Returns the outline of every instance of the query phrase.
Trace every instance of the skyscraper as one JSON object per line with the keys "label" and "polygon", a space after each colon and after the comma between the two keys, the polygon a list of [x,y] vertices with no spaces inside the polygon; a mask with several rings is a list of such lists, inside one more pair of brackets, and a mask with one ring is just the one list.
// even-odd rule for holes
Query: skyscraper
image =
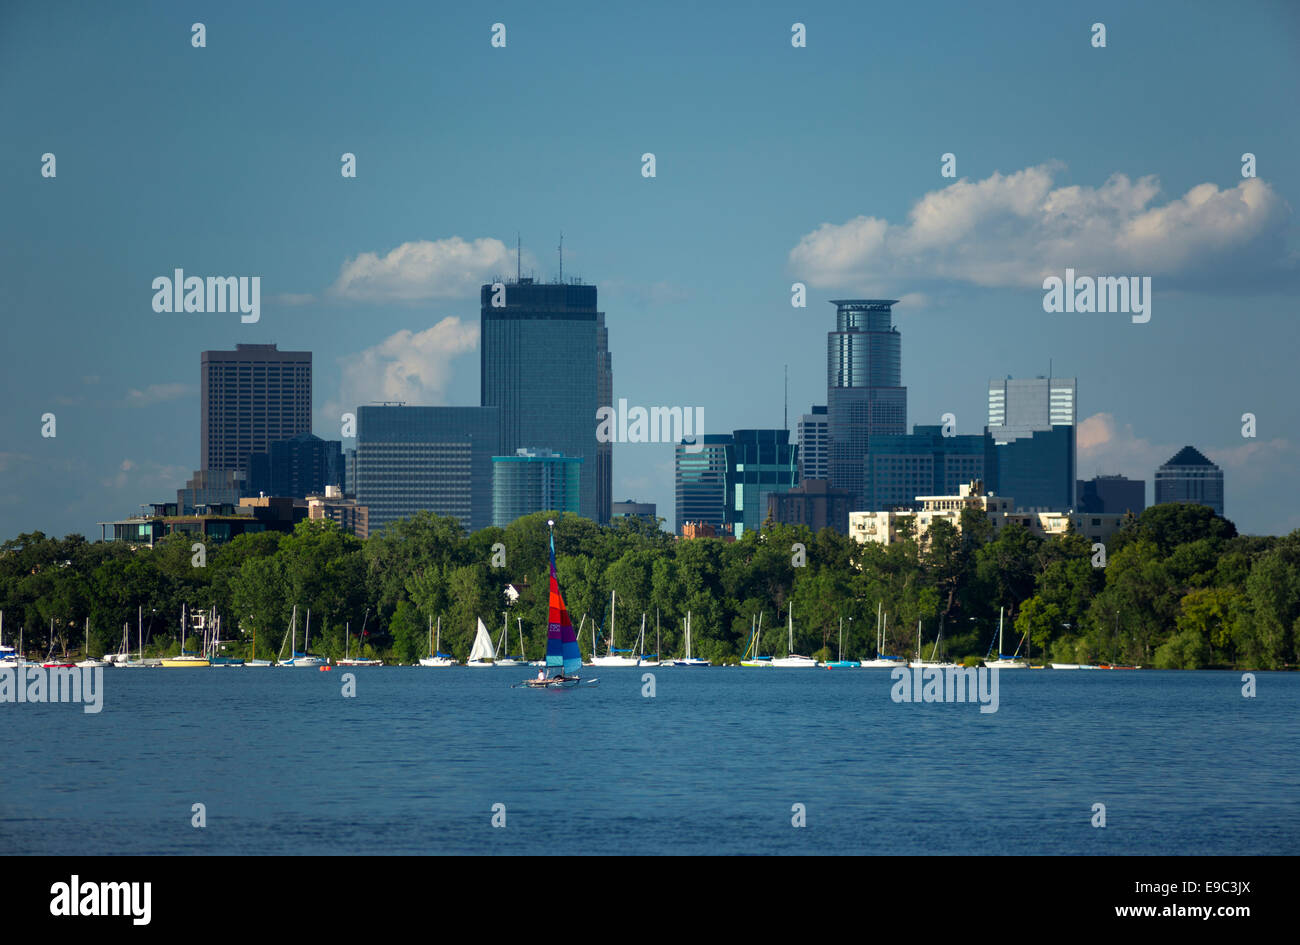
{"label": "skyscraper", "polygon": [[1178,502],[1194,503],[1209,506],[1220,516],[1224,515],[1223,470],[1191,446],[1186,446],[1160,467],[1155,472],[1155,504]]}
{"label": "skyscraper", "polygon": [[504,283],[504,306],[493,306],[493,285],[481,287],[481,405],[499,408],[499,455],[509,455],[521,448],[544,448],[581,460],[580,514],[599,522],[608,522],[612,497],[612,443],[597,442],[597,408],[612,405],[612,359],[609,352],[604,313],[597,310],[597,287],[578,283],[539,284],[527,277]]}
{"label": "skyscraper", "polygon": [[250,494],[262,493],[272,496],[285,496],[304,499],[309,495],[322,494],[327,486],[345,487],[346,476],[340,440],[328,441],[309,433],[304,433],[292,438],[272,443],[268,453],[255,453],[251,455],[247,487]]}
{"label": "skyscraper", "polygon": [[1076,378],[1038,378],[1029,379],[1002,379],[989,381],[988,406],[988,428],[995,446],[997,465],[995,482],[1000,494],[1013,497],[1019,510],[1068,511],[1076,509]]}
{"label": "skyscraper", "polygon": [[830,480],[830,464],[827,407],[814,405],[809,414],[803,414],[798,423],[798,436],[800,471],[799,475],[800,481],[809,480]]}
{"label": "skyscraper", "polygon": [[789,443],[789,431],[782,429],[735,430],[725,448],[725,521],[731,524],[736,538],[740,538],[746,529],[760,529],[768,513],[769,497],[775,493],[783,493],[797,485],[798,469],[798,445]]}
{"label": "skyscraper", "polygon": [[691,443],[681,442],[675,446],[675,490],[676,532],[681,535],[686,523],[702,523],[717,529],[725,523],[727,455],[726,448],[731,441],[730,435],[704,434]]}
{"label": "skyscraper", "polygon": [[578,514],[581,459],[562,455],[545,449],[537,450],[520,448],[512,456],[493,456],[492,490],[493,502],[493,525],[504,528],[522,516],[542,511],[554,511]]}
{"label": "skyscraper", "polygon": [[205,351],[201,353],[201,448],[200,469],[209,474],[221,471],[236,471],[247,477],[251,453],[268,452],[271,443],[311,432],[312,398],[312,353],[307,351],[279,351],[276,344],[237,344],[234,351]]}
{"label": "skyscraper", "polygon": [[497,407],[362,406],[357,409],[356,501],[369,509],[369,527],[372,533],[397,519],[410,517],[423,510],[457,518],[467,531],[479,530],[492,524],[492,457],[500,452],[498,445],[500,419]]}
{"label": "skyscraper", "polygon": [[1145,480],[1130,480],[1122,475],[1099,475],[1090,480],[1079,480],[1075,486],[1079,512],[1110,513],[1123,513],[1131,511],[1136,515],[1145,510]]}
{"label": "skyscraper", "polygon": [[992,492],[1000,490],[996,481],[997,467],[993,442],[987,430],[981,435],[944,435],[940,425],[914,425],[911,435],[881,435],[876,437],[866,462],[864,492],[859,510],[882,511],[915,508],[917,496],[958,495],[960,487],[976,480],[983,482]]}
{"label": "skyscraper", "polygon": [[892,306],[898,300],[832,300],[837,307],[835,330],[828,333],[828,383],[827,406],[830,480],[834,486],[850,490],[857,504],[862,497],[864,460],[875,434],[906,434],[906,388],[901,385],[901,343],[899,333],[892,323]]}

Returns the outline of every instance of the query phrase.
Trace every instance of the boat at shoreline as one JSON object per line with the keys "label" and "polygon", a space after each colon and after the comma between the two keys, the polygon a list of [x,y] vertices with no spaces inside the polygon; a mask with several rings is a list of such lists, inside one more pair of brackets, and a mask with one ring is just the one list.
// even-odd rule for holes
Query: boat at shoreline
{"label": "boat at shoreline", "polygon": [[1027,663],[1017,658],[1020,646],[1018,645],[1015,653],[1008,657],[1003,654],[1003,636],[1004,608],[1000,606],[998,645],[999,655],[997,660],[989,661],[986,656],[984,663],[986,668],[1007,669],[1019,669],[1028,667]]}
{"label": "boat at shoreline", "polygon": [[788,622],[788,637],[787,656],[773,659],[771,665],[778,668],[815,668],[818,662],[810,657],[793,653],[792,602],[787,610]]}
{"label": "boat at shoreline", "polygon": [[634,652],[630,650],[618,650],[615,646],[615,615],[616,597],[615,592],[611,590],[611,619],[608,652],[606,656],[598,656],[593,653],[590,665],[606,667],[636,667],[639,663],[635,657],[619,655]]}
{"label": "boat at shoreline", "polygon": [[437,644],[434,643],[434,633],[432,617],[429,622],[430,642],[429,656],[418,659],[418,665],[425,667],[444,667],[458,665],[457,661],[449,654],[445,654],[440,651],[440,618],[439,616],[437,630]]}
{"label": "boat at shoreline", "polygon": [[296,606],[295,604],[291,620],[290,639],[290,648],[291,656],[289,660],[280,661],[276,665],[280,667],[297,668],[317,668],[329,665],[329,659],[311,655],[307,652],[308,648],[310,617],[310,609],[308,609],[305,627],[304,642],[304,651],[300,653],[296,651]]}
{"label": "boat at shoreline", "polygon": [[819,664],[822,668],[830,669],[839,668],[857,668],[860,664],[856,661],[845,661],[843,658],[843,617],[839,618],[839,638],[838,657],[836,661],[830,661]]}
{"label": "boat at shoreline", "polygon": [[892,668],[906,665],[905,659],[897,656],[888,656],[883,653],[884,642],[887,625],[887,614],[883,615],[883,623],[882,618],[881,602],[878,603],[877,639],[876,646],[876,655],[874,659],[860,661],[860,668]]}
{"label": "boat at shoreline", "polygon": [[760,610],[756,627],[751,617],[751,637],[739,665],[746,668],[763,668],[772,666],[772,656],[758,656],[759,640],[761,633],[762,612]]}
{"label": "boat at shoreline", "polygon": [[466,667],[481,668],[494,666],[495,650],[488,632],[480,617],[476,619],[477,623],[475,640],[467,661]]}
{"label": "boat at shoreline", "polygon": [[688,609],[685,633],[685,657],[680,659],[673,659],[670,665],[690,667],[708,667],[712,663],[708,660],[692,656],[692,640],[691,613]]}

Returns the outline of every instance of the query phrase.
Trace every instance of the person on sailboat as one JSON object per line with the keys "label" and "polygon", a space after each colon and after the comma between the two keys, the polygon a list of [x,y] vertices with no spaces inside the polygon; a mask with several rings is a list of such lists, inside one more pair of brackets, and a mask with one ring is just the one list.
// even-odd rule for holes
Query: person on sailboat
{"label": "person on sailboat", "polygon": [[545,670],[543,669],[538,671],[537,678],[539,681],[543,681],[545,678]]}

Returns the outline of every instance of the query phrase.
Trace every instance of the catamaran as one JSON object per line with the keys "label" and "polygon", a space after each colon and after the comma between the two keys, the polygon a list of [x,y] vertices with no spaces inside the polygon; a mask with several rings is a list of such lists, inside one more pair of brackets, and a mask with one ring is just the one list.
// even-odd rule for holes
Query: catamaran
{"label": "catamaran", "polygon": [[430,634],[430,653],[428,657],[420,658],[418,665],[428,667],[444,667],[458,665],[456,660],[449,654],[445,654],[440,651],[440,616],[437,627],[437,644],[434,643],[434,631],[432,618],[430,618],[429,630]]}
{"label": "catamaran", "polygon": [[[585,682],[589,685],[597,683],[596,679],[582,680],[579,676],[582,662],[576,636],[557,578],[553,530],[554,520],[547,520],[550,528],[550,558],[548,624],[546,666],[535,679],[524,680],[522,686],[534,689],[572,689]],[[553,668],[559,671],[552,673]]]}
{"label": "catamaran", "polygon": [[707,667],[711,665],[709,660],[692,656],[691,612],[688,610],[685,633],[685,657],[681,659],[676,659],[672,661],[673,665],[678,666],[682,666]]}
{"label": "catamaran", "polygon": [[776,658],[771,661],[772,665],[779,668],[815,668],[817,664],[815,660],[810,657],[794,654],[793,649],[792,602],[788,610],[788,644],[786,657]]}
{"label": "catamaran", "polygon": [[476,618],[477,624],[475,640],[467,661],[466,665],[470,667],[490,667],[495,665],[493,661],[496,654],[488,631],[480,618]]}
{"label": "catamaran", "polygon": [[610,630],[608,654],[604,656],[593,656],[591,664],[597,666],[613,666],[634,667],[639,664],[635,657],[619,655],[634,652],[630,650],[618,650],[615,646],[615,593],[611,590],[611,599]]}
{"label": "catamaran", "polygon": [[999,620],[999,633],[998,642],[999,656],[997,660],[991,660],[985,659],[985,666],[989,668],[1008,669],[1027,668],[1028,664],[1023,661],[1016,659],[1019,651],[1019,644],[1013,656],[1008,657],[1003,654],[1003,626],[1004,608],[1000,607]]}

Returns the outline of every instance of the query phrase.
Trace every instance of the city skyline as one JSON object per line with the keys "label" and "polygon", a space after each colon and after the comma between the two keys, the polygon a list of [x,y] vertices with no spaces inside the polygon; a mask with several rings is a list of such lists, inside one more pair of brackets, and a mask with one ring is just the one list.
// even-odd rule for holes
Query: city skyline
{"label": "city skyline", "polygon": [[[958,434],[979,434],[989,379],[1054,374],[1079,378],[1077,478],[1115,472],[1153,484],[1156,468],[1189,444],[1224,469],[1224,512],[1246,533],[1283,534],[1300,526],[1300,509],[1282,502],[1300,457],[1300,407],[1293,395],[1297,129],[1263,98],[1229,92],[1245,83],[1295,88],[1297,15],[1282,4],[1270,35],[1198,3],[996,17],[950,4],[933,11],[861,11],[840,3],[806,13],[808,47],[791,49],[787,12],[769,5],[738,14],[671,5],[634,14],[593,8],[568,20],[507,2],[500,12],[429,11],[412,4],[377,12],[358,35],[338,17],[234,9],[211,17],[207,48],[189,46],[189,23],[157,10],[6,10],[0,35],[0,75],[17,93],[1,101],[4,221],[4,415],[0,423],[0,533],[96,534],[95,523],[171,497],[200,466],[192,447],[200,400],[195,354],[245,343],[314,351],[312,433],[340,440],[340,415],[377,400],[469,407],[480,403],[478,287],[516,269],[516,234],[522,234],[523,274],[558,275],[561,230],[565,270],[596,285],[618,371],[613,394],[633,404],[703,406],[707,432],[781,427],[784,365],[789,365],[788,427],[826,399],[826,304],[834,298],[900,298],[893,315],[906,340],[907,430],[955,413]],[[1116,312],[1045,311],[1042,279],[1068,272],[1152,278],[1147,323]],[[196,276],[260,276],[259,320],[231,312],[154,312],[152,282],[179,269]],[[611,495],[654,503],[670,523],[675,519],[672,444],[615,444]],[[384,55],[325,95],[315,94],[332,61],[379,48]],[[597,83],[558,75],[547,63],[580,50]],[[864,60],[860,43],[878,36],[925,36],[926,51],[890,42]],[[1097,133],[1081,134],[1068,103],[1087,98]],[[575,142],[554,104],[594,121]],[[509,23],[509,46],[490,47],[491,20]],[[1090,22],[1108,22],[1108,47],[1089,46]],[[342,154],[355,154],[357,178],[340,176]],[[57,177],[42,177],[42,154],[57,155]],[[50,47],[49,35],[103,37]],[[806,307],[791,306],[793,283],[806,285]],[[41,436],[46,413],[57,416],[57,436]],[[657,157],[656,177],[641,175],[646,152]],[[681,102],[730,103],[728,108],[681,108]],[[942,177],[944,155],[955,155],[955,177]],[[439,36],[439,61],[429,62],[429,36]],[[669,55],[680,68],[645,68]],[[1247,152],[1259,176],[1242,177]]]}

